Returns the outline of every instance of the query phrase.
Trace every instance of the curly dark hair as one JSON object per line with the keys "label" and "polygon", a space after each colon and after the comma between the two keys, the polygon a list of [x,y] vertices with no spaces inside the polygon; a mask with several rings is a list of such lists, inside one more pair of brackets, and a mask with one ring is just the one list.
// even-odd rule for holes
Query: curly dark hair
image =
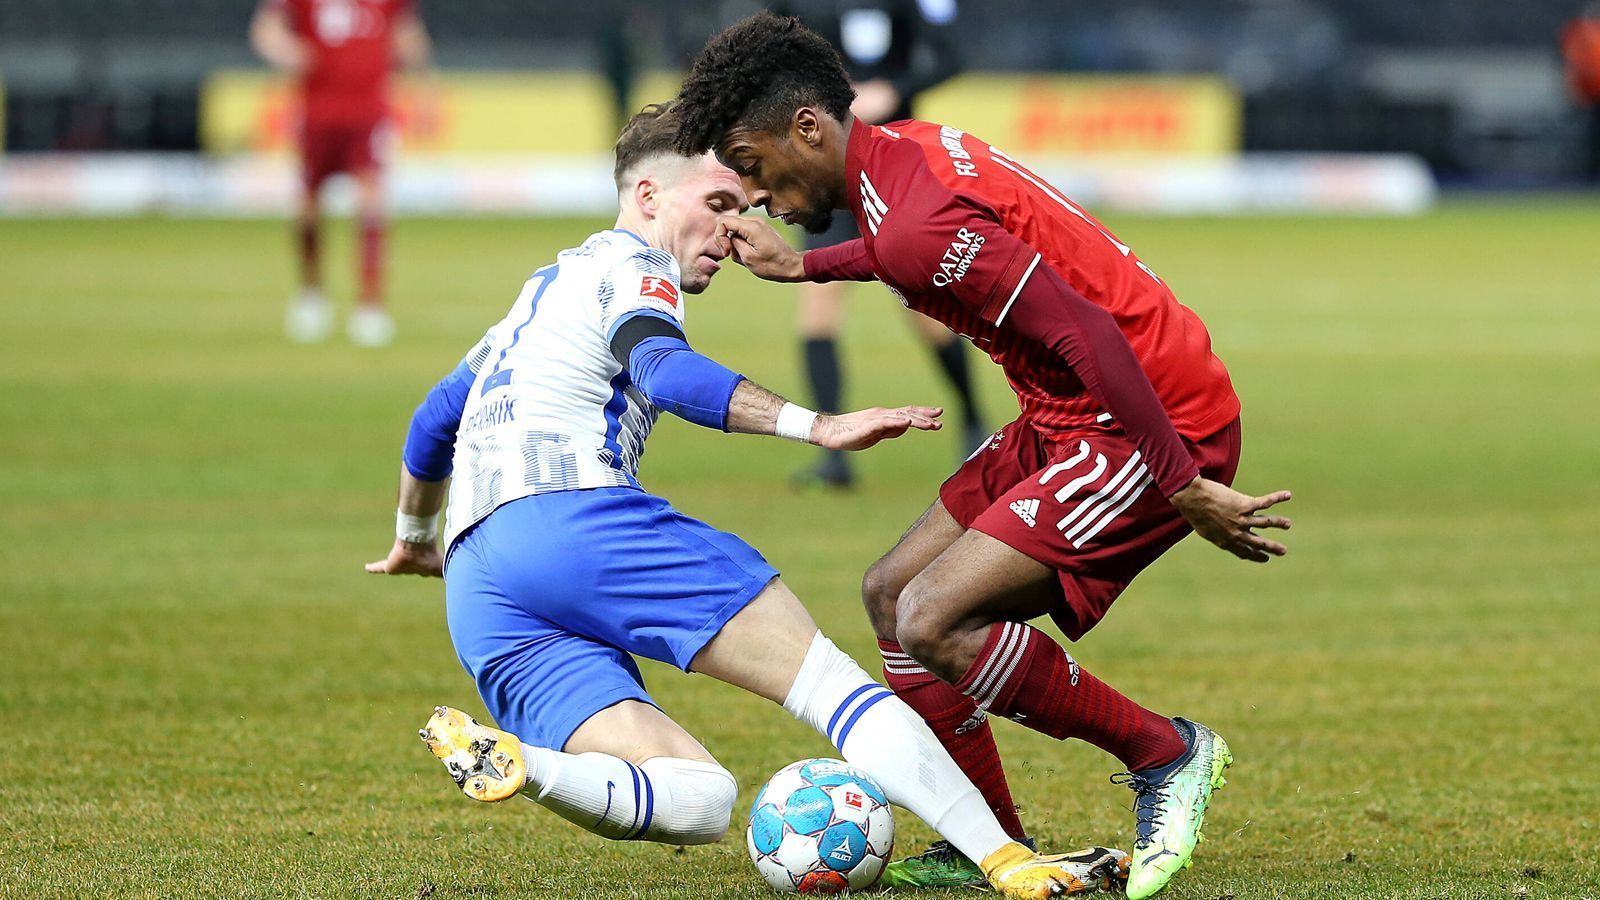
{"label": "curly dark hair", "polygon": [[796,108],[816,105],[841,121],[846,118],[855,95],[838,52],[828,41],[793,18],[762,12],[736,23],[713,37],[698,55],[676,101],[680,124],[675,146],[684,154],[699,154],[715,147],[734,126],[774,132],[786,127]]}

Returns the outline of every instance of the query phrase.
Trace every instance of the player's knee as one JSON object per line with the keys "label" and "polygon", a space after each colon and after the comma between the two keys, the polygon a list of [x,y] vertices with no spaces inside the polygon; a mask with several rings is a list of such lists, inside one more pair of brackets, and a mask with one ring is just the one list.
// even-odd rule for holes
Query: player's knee
{"label": "player's knee", "polygon": [[943,649],[943,625],[938,612],[940,605],[937,588],[926,578],[919,575],[903,587],[899,592],[895,609],[895,639],[909,655],[935,671]]}
{"label": "player's knee", "polygon": [[870,567],[864,575],[861,589],[863,602],[870,621],[877,637],[886,640],[896,640],[896,609],[902,585],[899,579],[895,577],[886,560],[879,560]]}
{"label": "player's knee", "polygon": [[693,845],[712,843],[721,839],[728,830],[737,796],[737,783],[730,772],[717,763],[658,756],[639,765],[658,789],[664,785],[670,786],[670,811],[647,832],[648,839],[670,844]]}

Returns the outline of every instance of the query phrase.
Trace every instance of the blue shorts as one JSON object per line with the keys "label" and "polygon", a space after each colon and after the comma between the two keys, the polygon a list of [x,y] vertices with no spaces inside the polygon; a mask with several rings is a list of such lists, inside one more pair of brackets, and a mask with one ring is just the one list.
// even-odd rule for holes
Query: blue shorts
{"label": "blue shorts", "polygon": [[554,492],[517,499],[500,507],[456,540],[445,573],[448,627],[460,661],[475,680],[483,702],[496,723],[529,744],[560,750],[580,724],[601,710],[628,699],[651,702],[631,653],[687,669],[697,653],[778,574],[757,551],[736,537],[676,512],[665,500],[631,487]]}

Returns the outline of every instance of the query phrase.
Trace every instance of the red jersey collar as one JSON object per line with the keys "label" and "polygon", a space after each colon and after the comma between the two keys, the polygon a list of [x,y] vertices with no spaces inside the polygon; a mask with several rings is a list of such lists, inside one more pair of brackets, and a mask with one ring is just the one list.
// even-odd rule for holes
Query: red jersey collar
{"label": "red jersey collar", "polygon": [[846,149],[846,190],[850,211],[860,227],[863,218],[861,190],[859,186],[866,156],[875,137],[871,132],[875,130],[873,126],[857,118],[852,118]]}

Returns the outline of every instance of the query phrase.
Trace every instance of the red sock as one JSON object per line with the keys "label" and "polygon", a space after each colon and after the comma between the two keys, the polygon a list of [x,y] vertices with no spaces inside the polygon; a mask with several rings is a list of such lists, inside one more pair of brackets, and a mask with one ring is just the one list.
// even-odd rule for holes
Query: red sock
{"label": "red sock", "polygon": [[889,687],[924,719],[949,754],[979,790],[1007,835],[1020,840],[1024,834],[986,715],[977,709],[975,702],[919,665],[894,642],[880,640],[879,644],[884,660],[884,673]]}
{"label": "red sock", "polygon": [[298,224],[296,235],[302,286],[310,287],[320,285],[319,245],[319,226],[317,222],[301,220]]}
{"label": "red sock", "polygon": [[361,244],[360,257],[361,279],[361,300],[365,303],[378,304],[382,302],[381,289],[381,281],[385,228],[385,224],[381,218],[364,219],[361,224]]}
{"label": "red sock", "polygon": [[1170,720],[1138,705],[1081,668],[1064,649],[1044,633],[1021,623],[998,623],[992,626],[985,646],[957,686],[983,708],[1058,739],[1080,738],[1116,756],[1132,772],[1172,762],[1187,750]]}

